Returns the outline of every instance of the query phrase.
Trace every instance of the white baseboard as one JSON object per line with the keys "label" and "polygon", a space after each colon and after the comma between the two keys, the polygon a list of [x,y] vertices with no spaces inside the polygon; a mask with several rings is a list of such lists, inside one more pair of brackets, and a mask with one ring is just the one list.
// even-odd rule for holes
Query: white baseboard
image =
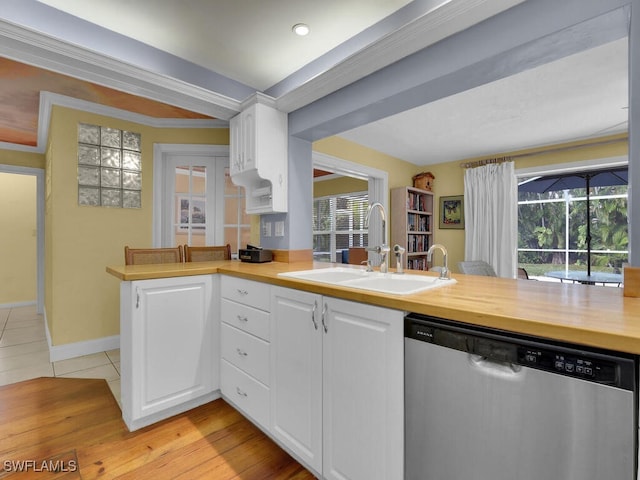
{"label": "white baseboard", "polygon": [[15,308],[27,306],[32,306],[36,305],[36,301],[35,300],[33,301],[18,302],[12,303],[0,304],[0,309],[9,308]]}
{"label": "white baseboard", "polygon": [[58,345],[52,345],[52,342],[45,313],[45,327],[46,337],[49,349],[50,362],[63,360],[116,349],[120,349],[120,337],[119,335],[66,344]]}

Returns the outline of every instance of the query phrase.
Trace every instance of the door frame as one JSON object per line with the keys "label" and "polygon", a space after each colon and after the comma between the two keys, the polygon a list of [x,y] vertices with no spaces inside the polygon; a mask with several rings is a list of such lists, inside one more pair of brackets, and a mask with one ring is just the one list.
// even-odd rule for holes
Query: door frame
{"label": "door frame", "polygon": [[39,315],[44,313],[44,210],[44,195],[45,173],[44,169],[0,164],[0,173],[5,173],[36,176],[36,274],[36,311]]}
{"label": "door frame", "polygon": [[153,166],[153,211],[152,218],[153,228],[152,243],[154,247],[162,247],[162,226],[165,213],[164,192],[164,186],[166,181],[165,170],[165,164],[169,158],[178,155],[187,157],[190,156],[229,156],[229,145],[187,144],[172,144],[154,143]]}
{"label": "door frame", "polygon": [[[313,150],[312,154],[313,168],[317,168],[341,175],[368,181],[368,188],[369,204],[376,202],[381,203],[389,216],[389,199],[388,172],[372,167],[319,152]],[[369,227],[369,238],[379,238],[382,234],[382,226],[377,217],[374,217]],[[387,237],[385,240],[388,245],[390,241],[390,221],[387,217]]]}

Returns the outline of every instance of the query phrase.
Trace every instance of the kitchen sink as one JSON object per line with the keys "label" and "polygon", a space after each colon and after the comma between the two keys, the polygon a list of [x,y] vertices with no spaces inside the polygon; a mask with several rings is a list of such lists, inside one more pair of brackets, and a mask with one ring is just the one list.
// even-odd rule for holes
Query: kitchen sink
{"label": "kitchen sink", "polygon": [[303,280],[315,281],[323,283],[338,283],[346,281],[365,278],[369,273],[361,269],[352,269],[341,267],[335,267],[331,268],[327,268],[283,273],[278,274],[281,276],[285,276]]}
{"label": "kitchen sink", "polygon": [[436,277],[419,275],[372,272],[341,267],[328,268],[293,272],[280,273],[279,276],[288,277],[304,280],[372,291],[383,293],[404,295],[411,294],[456,283],[456,279],[440,279]]}

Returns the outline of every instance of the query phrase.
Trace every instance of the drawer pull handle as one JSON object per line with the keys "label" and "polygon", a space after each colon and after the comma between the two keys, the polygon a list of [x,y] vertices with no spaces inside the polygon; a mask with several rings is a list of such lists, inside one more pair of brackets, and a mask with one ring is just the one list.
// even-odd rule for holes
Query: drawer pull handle
{"label": "drawer pull handle", "polygon": [[242,391],[239,387],[236,387],[237,394],[242,397],[246,397],[245,398],[248,396],[246,392]]}
{"label": "drawer pull handle", "polygon": [[322,323],[325,334],[328,333],[328,325],[327,312],[328,308],[326,302],[323,307],[322,314]]}
{"label": "drawer pull handle", "polygon": [[248,291],[243,289],[237,289],[237,293],[242,296],[244,296],[248,294]]}
{"label": "drawer pull handle", "polygon": [[240,315],[237,315],[237,319],[242,322],[248,322],[248,317]]}
{"label": "drawer pull handle", "polygon": [[315,330],[318,330],[318,324],[316,320],[317,301],[315,301],[313,307],[311,314],[311,319],[313,324],[315,328]]}
{"label": "drawer pull handle", "polygon": [[241,356],[245,357],[249,354],[248,353],[244,351],[239,348],[236,349],[239,356]]}

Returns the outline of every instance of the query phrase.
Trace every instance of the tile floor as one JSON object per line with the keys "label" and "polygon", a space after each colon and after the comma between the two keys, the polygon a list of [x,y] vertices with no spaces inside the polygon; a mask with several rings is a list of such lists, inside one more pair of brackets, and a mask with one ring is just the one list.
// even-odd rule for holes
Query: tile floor
{"label": "tile floor", "polygon": [[90,378],[105,378],[116,400],[120,403],[120,350],[113,350],[50,363],[43,316],[36,314],[36,306],[24,306],[26,307],[0,308],[0,386],[44,376],[55,377]]}

